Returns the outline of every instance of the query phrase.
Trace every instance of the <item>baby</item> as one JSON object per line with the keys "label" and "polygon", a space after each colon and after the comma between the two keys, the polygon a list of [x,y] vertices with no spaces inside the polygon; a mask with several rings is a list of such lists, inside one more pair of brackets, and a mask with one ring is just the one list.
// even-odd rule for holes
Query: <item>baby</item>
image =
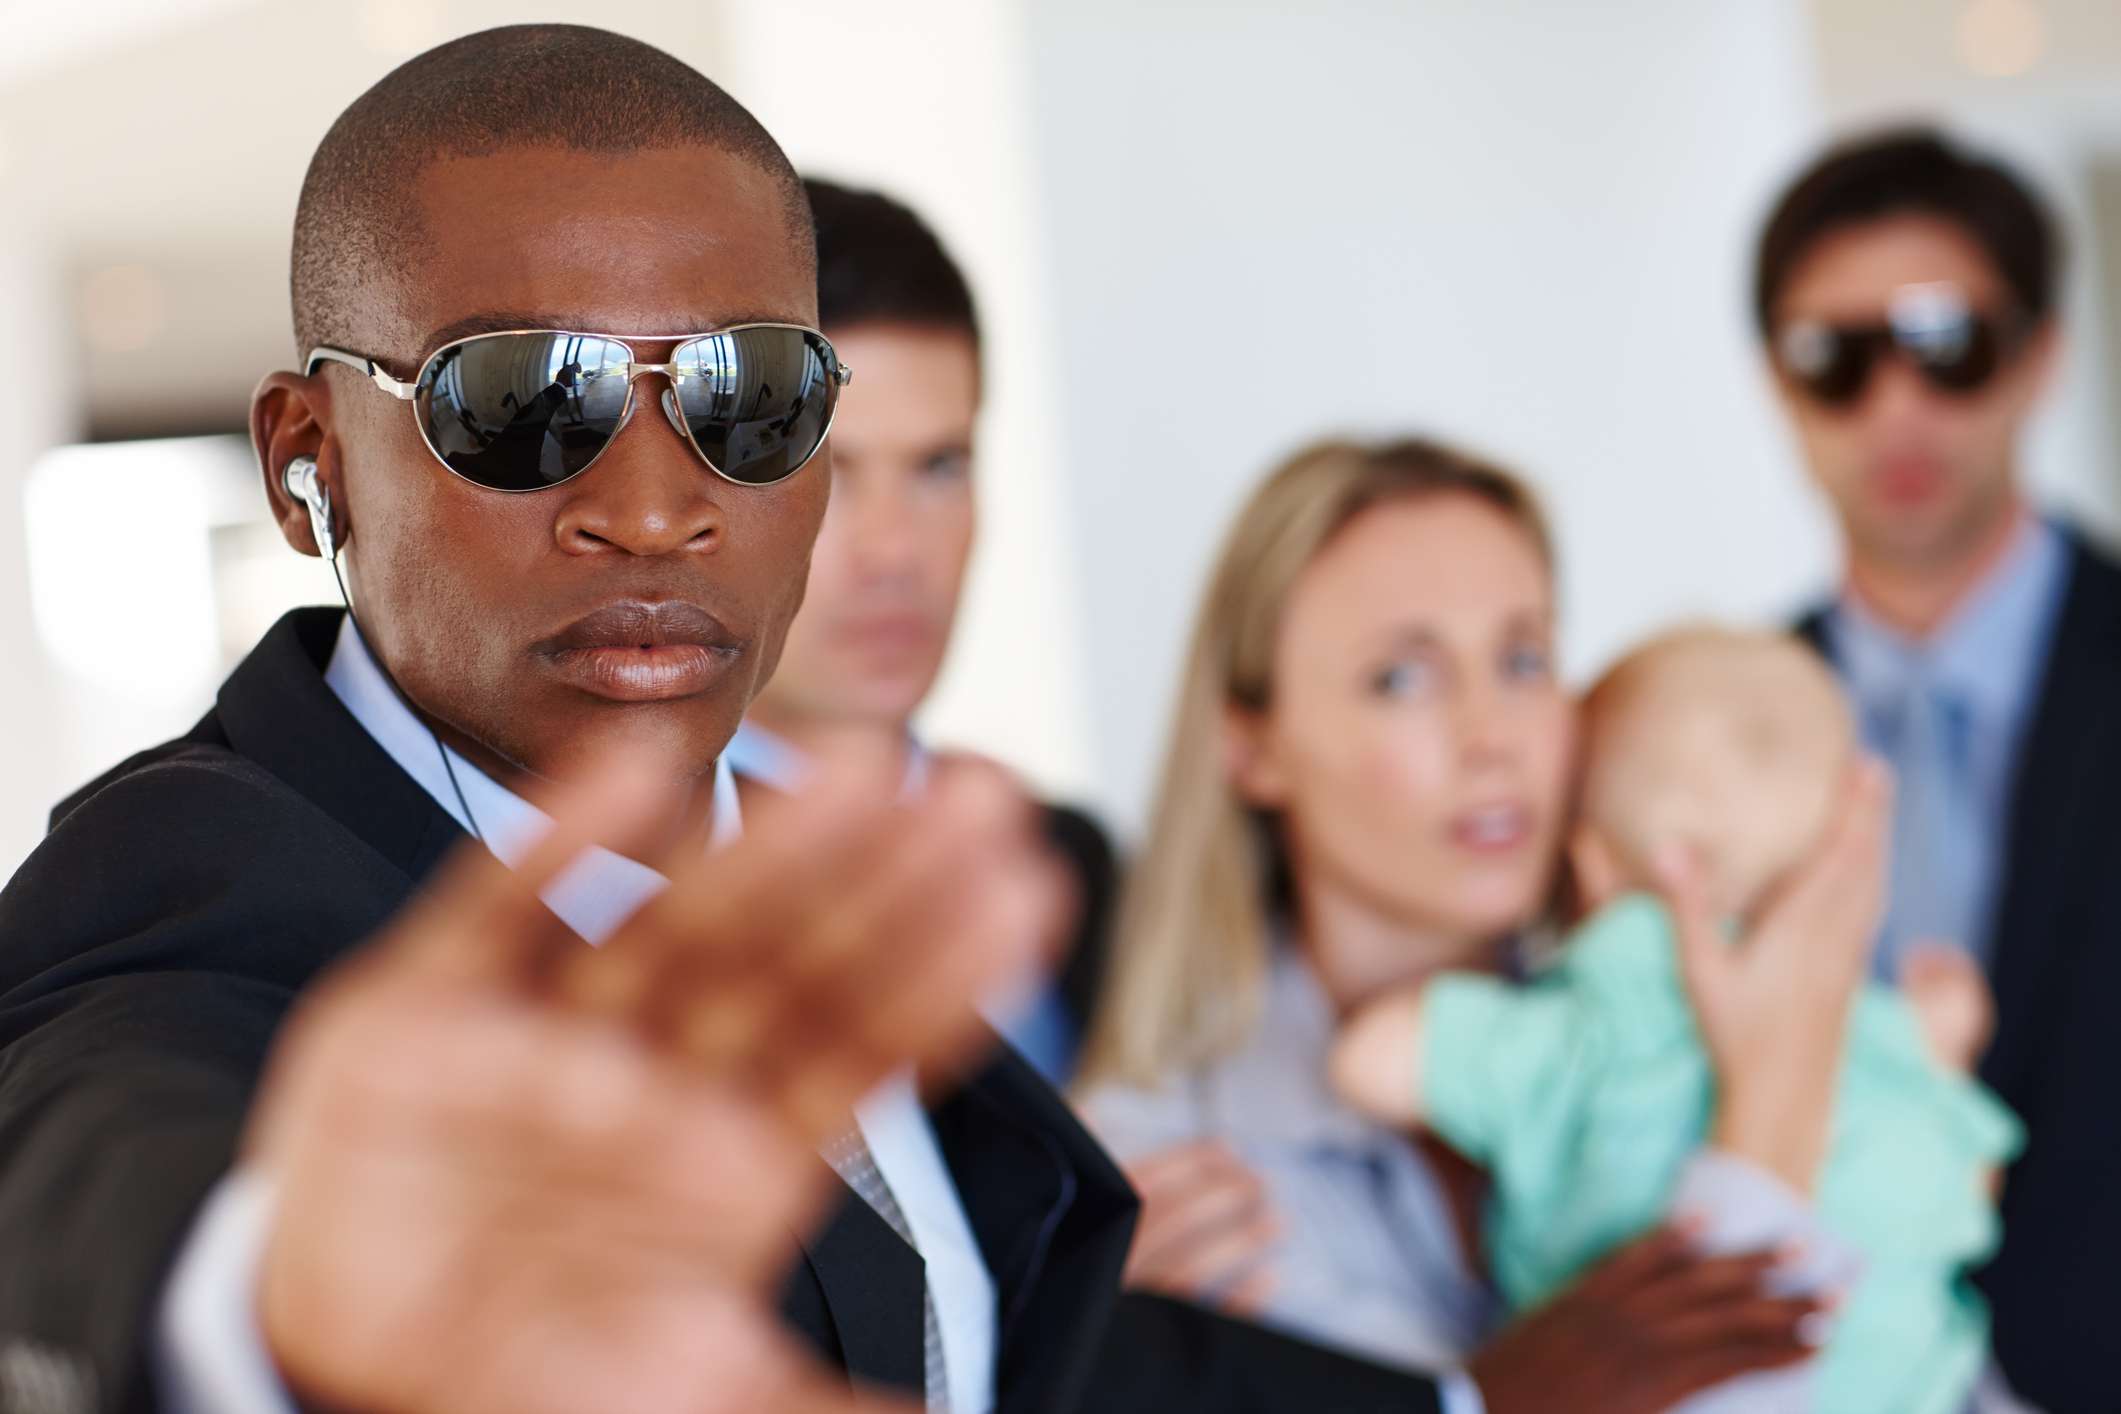
{"label": "baby", "polygon": [[[1681,982],[1670,917],[1650,892],[1651,861],[1675,846],[1691,850],[1712,900],[1739,932],[1823,834],[1855,750],[1849,712],[1829,672],[1811,651],[1787,637],[1696,628],[1657,639],[1612,668],[1585,701],[1585,767],[1569,858],[1576,900],[1587,916],[1548,965],[1522,986],[1486,976],[1448,974],[1364,1008],[1345,1027],[1332,1056],[1333,1084],[1351,1104],[1387,1122],[1425,1125],[1491,1176],[1483,1240],[1492,1277],[1514,1310],[1534,1305],[1667,1213],[1680,1172],[1708,1134],[1714,1082]],[[1964,1277],[1998,1239],[1987,1179],[2022,1143],[2015,1118],[1966,1075],[1987,1035],[1987,992],[1973,963],[1939,950],[1908,975],[1905,994],[1867,986],[1853,1007],[1827,1156],[1813,1200],[1824,1227],[1860,1254],[1862,1275],[1847,1296],[1800,1408],[1942,1414],[1963,1410],[1987,1356],[1987,1314]],[[1791,1408],[1791,1383],[1761,1378],[1704,1395],[1702,1408]]]}

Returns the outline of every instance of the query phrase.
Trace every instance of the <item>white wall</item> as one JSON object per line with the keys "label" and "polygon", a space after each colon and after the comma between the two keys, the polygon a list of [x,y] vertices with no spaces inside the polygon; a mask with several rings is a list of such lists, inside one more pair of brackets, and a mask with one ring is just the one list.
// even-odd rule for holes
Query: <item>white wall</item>
{"label": "white wall", "polygon": [[1165,703],[1204,566],[1235,503],[1277,457],[1320,431],[1429,429],[1463,440],[1528,472],[1549,494],[1563,545],[1567,662],[1581,672],[1652,622],[1679,612],[1778,613],[1827,573],[1830,543],[1759,382],[1742,310],[1747,239],[1772,186],[1817,134],[1802,16],[1777,0],[1643,0],[1585,6],[1497,0],[1404,5],[1343,0],[1293,7],[1256,0],[1159,4],[1077,0],[1029,7],[1033,111],[1060,330],[1061,435],[1085,608],[1103,800],[1125,821],[1137,820],[1163,740]]}
{"label": "white wall", "polygon": [[712,72],[761,118],[802,170],[895,193],[930,220],[969,275],[983,320],[986,401],[978,434],[979,541],[949,662],[919,726],[931,740],[987,752],[1009,762],[1049,793],[1081,797],[1106,787],[1090,738],[1090,687],[1080,635],[1082,593],[1063,471],[1057,349],[1045,270],[1048,244],[1029,132],[1020,5],[986,0],[924,0],[915,6],[859,0],[806,0],[801,6],[727,2],[718,8],[725,66]]}

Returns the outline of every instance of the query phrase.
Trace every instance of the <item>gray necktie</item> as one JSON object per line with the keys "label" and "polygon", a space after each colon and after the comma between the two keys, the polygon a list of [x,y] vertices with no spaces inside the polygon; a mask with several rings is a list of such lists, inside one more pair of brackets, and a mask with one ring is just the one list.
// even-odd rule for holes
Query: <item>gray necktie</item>
{"label": "gray necktie", "polygon": [[[825,1145],[821,1154],[842,1179],[909,1245],[918,1249],[908,1221],[858,1128],[851,1128]],[[949,1414],[949,1391],[940,1327],[932,1295],[924,1280],[923,1303],[924,1377],[927,1409],[935,1414]]]}

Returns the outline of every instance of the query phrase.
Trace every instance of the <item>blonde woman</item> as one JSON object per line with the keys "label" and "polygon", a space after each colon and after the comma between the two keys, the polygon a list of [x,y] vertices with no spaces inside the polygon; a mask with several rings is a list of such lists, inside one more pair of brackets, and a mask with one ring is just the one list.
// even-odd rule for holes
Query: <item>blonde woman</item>
{"label": "blonde woman", "polygon": [[[1773,1258],[1758,1252],[1703,1259],[1678,1232],[1660,1232],[1612,1257],[1571,1293],[1498,1334],[1488,1284],[1467,1259],[1479,1181],[1443,1150],[1366,1122],[1330,1096],[1324,1060],[1338,1017],[1371,996],[1440,968],[1503,969],[1550,891],[1568,789],[1574,710],[1554,671],[1554,576],[1548,535],[1535,499],[1510,475],[1430,442],[1322,443],[1279,467],[1240,513],[1216,567],[1189,652],[1160,796],[1128,897],[1079,1095],[1093,1129],[1128,1165],[1145,1202],[1128,1273],[1135,1285],[1224,1306],[1391,1365],[1453,1370],[1465,1409],[1657,1410],[1732,1373],[1797,1360],[1820,1335],[1818,1309],[1762,1290]],[[1824,1141],[1839,1022],[1860,965],[1822,966],[1823,959],[1861,957],[1876,920],[1884,787],[1869,771],[1852,784],[1835,843],[1747,941],[1745,985],[1689,979],[1721,1086],[1715,1143],[1690,1168],[1679,1200],[1688,1221],[1800,1241],[1811,1221],[1803,1196]],[[1770,997],[1815,1020],[1797,1028],[1761,1025]],[[1674,873],[1673,906],[1705,927],[1684,878]]]}

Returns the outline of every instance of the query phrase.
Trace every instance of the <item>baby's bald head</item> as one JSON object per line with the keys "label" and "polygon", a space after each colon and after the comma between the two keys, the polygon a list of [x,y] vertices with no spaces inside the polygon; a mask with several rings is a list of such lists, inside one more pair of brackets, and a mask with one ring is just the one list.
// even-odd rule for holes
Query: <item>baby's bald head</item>
{"label": "baby's bald head", "polygon": [[1855,743],[1850,713],[1837,683],[1815,652],[1788,635],[1696,627],[1661,636],[1623,658],[1593,688],[1584,701],[1584,767],[1575,858],[1579,883],[1593,905],[1619,890],[1650,885],[1653,862],[1663,850],[1679,845],[1693,852],[1717,910],[1734,919],[1750,913],[1766,891],[1810,851],[1825,830]]}

